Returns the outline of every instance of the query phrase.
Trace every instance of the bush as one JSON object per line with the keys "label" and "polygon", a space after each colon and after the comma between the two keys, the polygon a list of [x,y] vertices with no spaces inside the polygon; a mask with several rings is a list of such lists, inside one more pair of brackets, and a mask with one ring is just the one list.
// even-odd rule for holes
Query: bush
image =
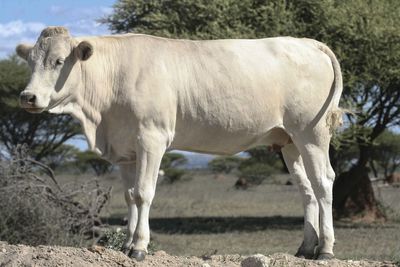
{"label": "bush", "polygon": [[80,169],[82,173],[84,173],[88,171],[88,166],[89,168],[90,166],[97,176],[100,176],[111,172],[113,167],[111,163],[102,158],[98,155],[95,153],[91,151],[85,151],[83,152],[77,152],[75,155],[75,165]]}
{"label": "bush", "polygon": [[168,168],[164,170],[165,175],[165,179],[170,183],[173,183],[178,181],[181,180],[181,179],[185,173],[185,170],[181,169],[173,168]]}
{"label": "bush", "polygon": [[[110,197],[110,189],[102,189],[95,180],[81,184],[80,188],[72,187],[60,187],[54,177],[51,169],[44,165],[31,159],[27,155],[27,150],[25,146],[18,146],[11,160],[0,162],[0,240],[6,241],[12,244],[21,243],[31,245],[79,245],[83,242],[97,235],[96,229],[100,224],[99,213]],[[36,176],[40,169],[44,170],[52,181],[45,177]]]}
{"label": "bush", "polygon": [[126,238],[126,233],[119,228],[115,229],[109,229],[104,232],[103,236],[99,239],[98,243],[103,246],[107,248],[119,251],[122,250],[122,247]]}
{"label": "bush", "polygon": [[272,166],[265,163],[255,162],[254,163],[248,164],[242,164],[240,167],[240,177],[245,179],[249,185],[258,185],[262,183],[265,179],[271,175],[271,174],[276,173],[276,169]]}
{"label": "bush", "polygon": [[[236,182],[235,187],[245,189],[249,186],[261,184],[265,179],[271,176],[271,174],[282,173],[284,169],[284,165],[278,154],[271,151],[271,149],[265,146],[260,146],[246,151],[250,157],[245,159],[241,161],[238,167],[240,179]],[[243,184],[244,186],[240,186]]]}
{"label": "bush", "polygon": [[[99,239],[98,244],[99,244],[107,248],[112,249],[117,251],[121,251],[122,249],[123,244],[126,238],[126,232],[121,230],[120,228],[115,228],[117,229],[109,229],[104,232],[103,236]],[[153,239],[151,239],[149,244],[148,247],[148,251],[150,254],[154,253],[157,249],[157,245]]]}
{"label": "bush", "polygon": [[186,157],[184,155],[177,153],[173,153],[169,152],[171,153],[166,153],[163,158],[161,164],[160,169],[163,170],[165,179],[168,183],[173,183],[178,181],[182,178],[185,173],[185,170],[181,168],[187,161]]}
{"label": "bush", "polygon": [[238,168],[243,159],[236,156],[227,156],[223,157],[217,157],[212,160],[208,163],[208,167],[215,173],[223,173],[227,174],[234,170]]}

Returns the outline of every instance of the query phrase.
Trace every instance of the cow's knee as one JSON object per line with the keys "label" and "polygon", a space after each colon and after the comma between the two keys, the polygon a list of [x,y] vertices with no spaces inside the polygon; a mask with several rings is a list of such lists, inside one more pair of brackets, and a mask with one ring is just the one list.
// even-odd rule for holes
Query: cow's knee
{"label": "cow's knee", "polygon": [[129,206],[135,204],[134,191],[134,190],[132,187],[131,189],[127,189],[124,193],[126,204]]}
{"label": "cow's knee", "polygon": [[320,184],[315,191],[316,196],[319,203],[322,204],[328,205],[332,205],[333,199],[333,180],[326,178],[327,179],[322,179],[320,182]]}
{"label": "cow's knee", "polygon": [[137,206],[146,205],[150,205],[154,196],[154,191],[146,188],[144,189],[139,188],[136,190],[135,188],[134,193],[134,200]]}

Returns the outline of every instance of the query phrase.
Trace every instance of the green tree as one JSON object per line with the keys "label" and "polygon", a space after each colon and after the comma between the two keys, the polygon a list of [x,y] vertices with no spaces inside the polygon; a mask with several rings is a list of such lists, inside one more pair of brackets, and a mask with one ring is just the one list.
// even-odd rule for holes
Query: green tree
{"label": "green tree", "polygon": [[67,141],[79,134],[79,124],[71,116],[65,115],[53,115],[48,113],[36,114],[31,114],[23,110],[19,106],[18,101],[20,92],[24,90],[30,78],[30,71],[27,65],[14,56],[0,61],[0,101],[2,104],[0,111],[0,151],[3,156],[9,157],[17,144],[27,144],[31,151],[36,152],[32,156],[38,161],[44,158],[53,156],[58,153],[57,150]]}
{"label": "green tree", "polygon": [[169,152],[169,153],[164,154],[161,164],[160,168],[163,172],[164,170],[164,175],[169,183],[173,183],[180,180],[185,173],[185,170],[181,168],[187,161],[186,157],[182,154],[173,152]]}
{"label": "green tree", "polygon": [[75,161],[76,165],[83,173],[88,171],[89,167],[94,171],[97,176],[100,176],[105,174],[111,172],[112,168],[112,164],[109,162],[101,158],[100,156],[93,152],[88,150],[89,151],[77,152],[75,155]]}
{"label": "green tree", "polygon": [[[109,16],[101,20],[115,33],[132,32],[147,33],[170,37],[202,39],[231,38],[251,38],[284,35],[313,38],[327,43],[335,52],[341,62],[345,86],[343,94],[342,104],[354,110],[356,116],[347,116],[349,134],[345,136],[353,143],[344,140],[340,149],[344,151],[350,146],[355,146],[357,155],[353,163],[347,165],[348,169],[339,174],[334,186],[334,207],[339,215],[366,214],[370,217],[381,217],[368,175],[367,165],[370,161],[374,142],[384,130],[400,123],[400,88],[400,26],[397,21],[400,10],[400,2],[396,0],[356,0],[352,1],[336,0],[316,0],[294,1],[277,0],[269,1],[247,0],[240,1],[228,0],[192,0],[146,1],[120,0],[114,6],[114,12]],[[337,148],[332,148],[331,156],[334,168],[338,171],[335,163],[340,161],[340,153]],[[350,214],[345,214],[343,210],[349,210]]]}
{"label": "green tree", "polygon": [[217,157],[211,160],[208,164],[209,169],[215,173],[223,173],[228,174],[239,167],[241,162],[243,161],[243,159],[237,156],[220,156],[222,157]]}
{"label": "green tree", "polygon": [[280,173],[285,170],[283,169],[284,164],[278,153],[274,153],[268,148],[264,146],[260,146],[246,151],[250,156],[250,157],[242,161],[238,168],[240,172],[240,178],[244,178],[249,184],[256,185],[260,184],[272,174]]}
{"label": "green tree", "polygon": [[400,166],[400,135],[390,131],[386,131],[377,138],[372,150],[372,154],[371,158],[378,166],[380,171],[382,171],[385,178],[396,171]]}
{"label": "green tree", "polygon": [[[43,160],[42,158],[42,162],[47,165],[53,170],[60,169],[58,168],[63,169],[60,167],[65,167],[74,161],[77,153],[79,153],[79,149],[74,146],[66,144],[63,144],[58,147],[51,153],[47,155]],[[30,153],[34,155],[34,154],[38,153],[35,151],[31,151]],[[40,150],[40,147],[38,147],[37,150]]]}
{"label": "green tree", "polygon": [[171,0],[167,1],[155,0],[149,1],[141,0],[137,1],[131,0],[119,0],[114,5],[114,10],[112,14],[100,20],[103,23],[108,24],[110,30],[115,33],[135,32],[153,34],[166,37],[200,39],[235,38],[251,38],[282,35],[286,35],[295,32],[296,28],[291,10],[287,8],[286,0],[272,1],[244,0],[240,1],[232,0]]}
{"label": "green tree", "polygon": [[[400,11],[400,2],[391,0],[347,1],[327,1],[304,1],[300,3],[302,13],[298,15],[304,17],[304,11],[310,20],[302,30],[305,35],[327,42],[334,50],[341,62],[344,79],[343,102],[353,109],[356,116],[348,115],[349,129],[358,151],[356,162],[347,171],[340,173],[335,182],[334,189],[334,206],[339,215],[352,215],[359,214],[364,215],[368,218],[379,218],[383,215],[378,208],[368,174],[368,164],[371,160],[374,141],[388,128],[399,124],[400,120],[400,27],[398,23],[398,15]],[[331,156],[335,157],[334,150]]]}

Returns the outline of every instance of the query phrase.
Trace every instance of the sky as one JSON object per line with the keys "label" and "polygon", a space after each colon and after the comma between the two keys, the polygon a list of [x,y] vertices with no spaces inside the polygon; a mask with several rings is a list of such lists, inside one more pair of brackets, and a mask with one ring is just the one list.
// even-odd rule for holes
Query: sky
{"label": "sky", "polygon": [[[52,0],[0,0],[0,59],[4,59],[14,53],[16,46],[21,43],[35,43],[41,31],[48,26],[63,26],[67,27],[73,36],[102,35],[110,33],[106,25],[99,24],[96,20],[105,16],[112,12],[112,6],[117,0]],[[212,157],[208,155],[198,156],[188,158],[194,167],[202,166],[208,162]],[[84,150],[88,148],[86,140],[82,138],[77,138],[66,142]],[[196,153],[183,153],[189,156]]]}
{"label": "sky", "polygon": [[[99,35],[110,34],[107,26],[99,23],[96,20],[110,14],[115,0],[84,0],[80,1],[76,0],[0,0],[0,59],[4,59],[14,53],[16,46],[20,43],[35,43],[41,31],[48,26],[64,26],[68,28],[73,36]],[[68,142],[83,150],[87,149],[87,142],[80,138],[74,139]]]}
{"label": "sky", "polygon": [[108,34],[110,33],[106,25],[99,24],[96,20],[110,14],[115,0],[52,0],[0,0],[0,59],[4,58],[14,53],[16,46],[20,43],[35,43],[41,31],[47,26],[66,26],[70,31],[73,36],[97,35]]}

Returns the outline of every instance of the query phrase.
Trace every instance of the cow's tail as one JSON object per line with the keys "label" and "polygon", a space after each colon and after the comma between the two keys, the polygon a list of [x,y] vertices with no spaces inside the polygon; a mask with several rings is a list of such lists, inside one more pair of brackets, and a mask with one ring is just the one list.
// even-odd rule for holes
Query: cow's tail
{"label": "cow's tail", "polygon": [[343,124],[343,114],[349,111],[339,107],[339,103],[340,99],[343,89],[343,82],[340,64],[339,63],[335,55],[331,49],[326,45],[322,43],[315,40],[312,40],[314,44],[320,50],[328,56],[331,60],[334,74],[334,81],[332,85],[333,94],[330,106],[327,113],[326,118],[326,123],[332,133],[339,127]]}

